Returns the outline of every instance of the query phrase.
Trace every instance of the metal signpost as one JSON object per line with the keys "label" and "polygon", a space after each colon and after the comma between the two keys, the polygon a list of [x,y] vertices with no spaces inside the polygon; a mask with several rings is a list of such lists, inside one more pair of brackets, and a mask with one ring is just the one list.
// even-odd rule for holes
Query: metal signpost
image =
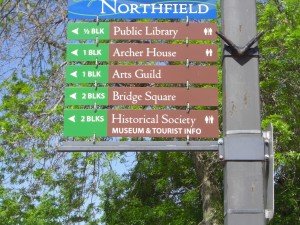
{"label": "metal signpost", "polygon": [[[93,138],[93,141],[66,141],[58,149],[63,152],[136,151],[219,151],[220,159],[224,161],[224,205],[225,225],[265,225],[268,219],[272,219],[274,212],[274,186],[273,182],[274,170],[273,135],[272,126],[265,132],[261,131],[259,91],[258,50],[256,43],[262,34],[256,34],[256,0],[222,0],[221,8],[223,28],[222,32],[217,32],[217,26],[213,23],[196,23],[191,20],[216,19],[216,0],[170,1],[149,1],[105,0],[90,1],[80,0],[69,0],[68,19],[85,19],[85,22],[69,22],[67,29],[67,36],[73,43],[67,45],[67,61],[71,63],[66,67],[66,77],[64,123],[64,137],[76,137]],[[218,110],[195,110],[193,106],[214,107],[218,105],[218,92],[216,88],[208,87],[194,88],[191,84],[214,84],[218,82],[216,65],[192,66],[190,62],[217,62],[217,46],[212,44],[190,44],[189,40],[216,40],[217,33],[224,42],[223,59],[223,137],[217,141],[190,141],[190,138],[219,138]],[[186,138],[186,141],[137,141],[115,142],[110,141],[96,142],[96,137],[145,137]],[[183,22],[100,22],[105,19],[183,19]],[[106,43],[110,40],[142,40],[142,43]],[[160,40],[181,40],[181,44],[166,44]],[[159,106],[161,110],[149,109],[140,109],[141,106]],[[167,61],[178,61],[182,65],[168,65]],[[125,87],[115,87],[117,83],[130,84]],[[170,84],[175,86],[157,87],[156,84]],[[123,109],[127,106],[138,106],[139,109]],[[185,110],[176,110],[173,106],[181,106]],[[134,65],[123,64],[119,62],[135,62]],[[143,87],[136,87],[132,84],[143,84]],[[151,40],[159,40],[159,43],[152,43]],[[153,62],[146,65],[139,62]]]}
{"label": "metal signpost", "polygon": [[259,88],[258,51],[256,42],[262,34],[257,34],[256,28],[257,24],[256,17],[256,0],[223,0],[221,5],[223,28],[223,33],[219,34],[225,43],[224,47],[223,70],[223,87],[224,93],[223,104],[224,138],[222,158],[225,162],[224,175],[224,193],[225,225],[266,225],[266,218],[271,219],[270,213],[266,213],[266,207],[265,202],[268,195],[266,192],[266,162],[270,157],[270,152],[266,151],[266,146],[267,140],[263,139],[261,128]]}

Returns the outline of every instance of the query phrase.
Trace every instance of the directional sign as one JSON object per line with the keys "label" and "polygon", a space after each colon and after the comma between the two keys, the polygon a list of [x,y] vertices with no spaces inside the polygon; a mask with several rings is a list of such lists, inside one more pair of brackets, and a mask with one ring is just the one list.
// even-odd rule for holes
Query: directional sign
{"label": "directional sign", "polygon": [[104,61],[108,61],[109,57],[109,45],[107,44],[99,44],[98,46],[94,44],[68,44],[67,47],[67,60],[70,61],[97,61],[95,60]]}
{"label": "directional sign", "polygon": [[69,22],[67,25],[67,38],[71,40],[87,40],[92,39],[97,40],[95,39],[102,40],[107,40],[111,39],[110,36],[110,23],[105,22],[97,23],[78,22],[74,23]]}
{"label": "directional sign", "polygon": [[66,83],[72,84],[91,83],[139,83],[187,83],[187,81],[191,84],[197,83],[214,84],[218,83],[217,70],[217,66],[193,66],[187,67],[182,65],[162,66],[140,66],[106,65],[96,66],[74,65],[70,65],[66,67]]}
{"label": "directional sign", "polygon": [[68,65],[66,68],[66,83],[72,83],[76,84],[85,83],[108,83],[109,81],[109,66],[103,65],[99,66],[95,66],[75,65]]}
{"label": "directional sign", "polygon": [[108,88],[100,88],[94,89],[96,88],[89,88],[82,87],[78,88],[65,88],[65,105],[94,105],[95,103],[98,105],[108,105]]}
{"label": "directional sign", "polygon": [[90,137],[94,135],[95,134],[98,136],[104,137],[107,136],[107,111],[103,110],[100,110],[96,112],[91,110],[72,110],[66,109],[64,115],[64,136],[70,136],[77,137],[75,136],[84,137]]}
{"label": "directional sign", "polygon": [[186,19],[187,16],[191,19],[212,19],[216,18],[216,0],[186,0],[188,1],[176,0],[169,1],[153,0],[151,1],[145,0],[84,0],[68,0],[68,19],[88,19],[95,20],[96,18],[103,19]]}
{"label": "directional sign", "polygon": [[133,87],[103,88],[77,87],[67,87],[65,90],[65,105],[128,105],[149,105],[180,106],[187,106],[188,104],[192,106],[218,106],[218,90],[215,88],[193,88],[188,90],[185,88],[145,88]]}
{"label": "directional sign", "polygon": [[207,45],[191,44],[187,45],[183,44],[135,44],[122,43],[118,44],[99,44],[98,46],[95,44],[67,44],[67,61],[187,61],[185,60],[198,61],[213,62],[217,61],[217,45]]}
{"label": "directional sign", "polygon": [[67,30],[67,38],[71,40],[151,40],[149,39],[158,40],[215,40],[217,36],[216,33],[217,29],[217,25],[213,23],[191,23],[187,24],[182,22],[163,22],[159,23],[151,22],[110,22],[112,23],[106,22],[97,23],[95,22],[76,22],[74,23],[68,23]]}
{"label": "directional sign", "polygon": [[[99,110],[95,112],[94,110],[78,110],[66,109],[64,113],[64,136],[69,137],[93,137],[94,135],[98,137],[162,137],[187,137],[187,136],[195,138],[215,138],[219,136],[218,121],[218,111],[206,110],[201,111],[192,110],[188,113],[184,110]],[[210,118],[210,123],[208,123],[206,118]]]}

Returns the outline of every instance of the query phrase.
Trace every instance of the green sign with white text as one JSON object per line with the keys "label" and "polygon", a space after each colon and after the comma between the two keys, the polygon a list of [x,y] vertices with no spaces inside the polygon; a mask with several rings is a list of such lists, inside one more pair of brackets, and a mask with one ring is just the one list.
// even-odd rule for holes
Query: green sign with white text
{"label": "green sign with white text", "polygon": [[191,137],[218,137],[219,133],[218,126],[218,112],[215,110],[192,110],[188,113],[184,110],[107,110],[103,109],[95,111],[90,109],[65,109],[64,114],[64,137],[93,137],[94,135],[97,137],[185,137],[188,135]]}
{"label": "green sign with white text", "polygon": [[104,87],[99,88],[81,87],[69,87],[65,88],[65,105],[69,106],[72,105],[95,105],[93,104],[102,105],[108,105],[108,88],[102,88]]}
{"label": "green sign with white text", "polygon": [[105,22],[97,23],[86,23],[79,22],[75,23],[69,23],[67,27],[67,38],[71,40],[89,40],[93,39],[94,40],[98,39],[99,40],[109,40],[110,38],[110,23]]}
{"label": "green sign with white text", "polygon": [[99,110],[96,112],[93,110],[77,110],[65,109],[64,114],[64,136],[72,137],[76,136],[85,137],[93,137],[94,135],[102,137],[107,136],[107,110]]}
{"label": "green sign with white text", "polygon": [[109,81],[109,77],[108,79],[109,73],[109,66],[105,65],[97,66],[84,66],[70,65],[66,67],[66,83],[72,83],[76,84],[85,83],[108,83]]}
{"label": "green sign with white text", "polygon": [[67,61],[108,61],[109,59],[109,44],[98,44],[100,45],[92,44],[68,44],[67,47]]}

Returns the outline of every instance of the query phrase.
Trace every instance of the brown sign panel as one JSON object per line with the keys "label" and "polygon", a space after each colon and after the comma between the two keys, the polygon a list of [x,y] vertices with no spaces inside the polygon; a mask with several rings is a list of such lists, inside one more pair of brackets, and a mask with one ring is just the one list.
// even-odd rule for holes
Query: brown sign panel
{"label": "brown sign panel", "polygon": [[184,61],[188,60],[193,61],[213,62],[217,61],[217,45],[209,45],[191,44],[187,45],[183,44],[141,44],[123,43],[118,44],[109,44],[109,59],[112,61]]}
{"label": "brown sign panel", "polygon": [[149,40],[153,39],[168,40],[186,40],[187,38],[190,40],[216,40],[217,35],[216,34],[217,29],[217,25],[213,23],[190,23],[188,24],[180,22],[158,22],[160,23],[152,22],[137,22],[133,23],[127,22],[111,22],[110,25],[110,38],[114,40]]}
{"label": "brown sign panel", "polygon": [[188,113],[184,110],[109,110],[108,114],[107,135],[114,137],[176,137],[207,138],[216,138],[219,136],[218,117],[218,111],[206,110],[201,111],[197,110],[192,110]]}
{"label": "brown sign panel", "polygon": [[109,67],[109,83],[186,83],[187,81],[191,84],[195,83],[214,84],[218,83],[217,70],[217,66],[192,66],[188,67],[181,65],[173,66],[129,66],[113,65]]}
{"label": "brown sign panel", "polygon": [[108,105],[150,105],[173,106],[187,106],[188,104],[192,106],[218,106],[218,90],[215,88],[193,88],[188,90],[185,88],[155,88],[133,87],[121,87],[116,88],[108,88]]}

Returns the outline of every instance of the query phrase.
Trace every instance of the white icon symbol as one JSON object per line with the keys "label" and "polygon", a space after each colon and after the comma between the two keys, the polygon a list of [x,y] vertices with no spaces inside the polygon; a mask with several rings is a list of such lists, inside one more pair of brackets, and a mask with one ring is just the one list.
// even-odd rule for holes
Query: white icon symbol
{"label": "white icon symbol", "polygon": [[208,116],[206,116],[205,119],[205,123],[208,124],[209,120]]}
{"label": "white icon symbol", "polygon": [[77,98],[77,93],[73,93],[75,94],[70,95],[70,97],[76,100]]}
{"label": "white icon symbol", "polygon": [[206,116],[205,119],[205,123],[208,124],[213,124],[214,122],[214,117],[212,116]]}
{"label": "white icon symbol", "polygon": [[70,74],[70,75],[76,78],[77,78],[77,71],[75,71]]}
{"label": "white icon symbol", "polygon": [[71,52],[74,56],[75,55],[78,56],[78,49]]}
{"label": "white icon symbol", "polygon": [[73,33],[78,35],[79,33],[79,28],[75,28],[77,29],[72,30]]}
{"label": "white icon symbol", "polygon": [[211,49],[206,49],[206,56],[210,56],[210,58],[213,54],[213,50]]}
{"label": "white icon symbol", "polygon": [[214,122],[214,117],[212,116],[210,116],[210,123],[213,124]]}
{"label": "white icon symbol", "polygon": [[212,28],[205,28],[204,31],[205,36],[210,35],[211,36],[213,32]]}
{"label": "white icon symbol", "polygon": [[70,121],[75,123],[76,122],[75,117],[76,116],[73,116],[69,118]]}

